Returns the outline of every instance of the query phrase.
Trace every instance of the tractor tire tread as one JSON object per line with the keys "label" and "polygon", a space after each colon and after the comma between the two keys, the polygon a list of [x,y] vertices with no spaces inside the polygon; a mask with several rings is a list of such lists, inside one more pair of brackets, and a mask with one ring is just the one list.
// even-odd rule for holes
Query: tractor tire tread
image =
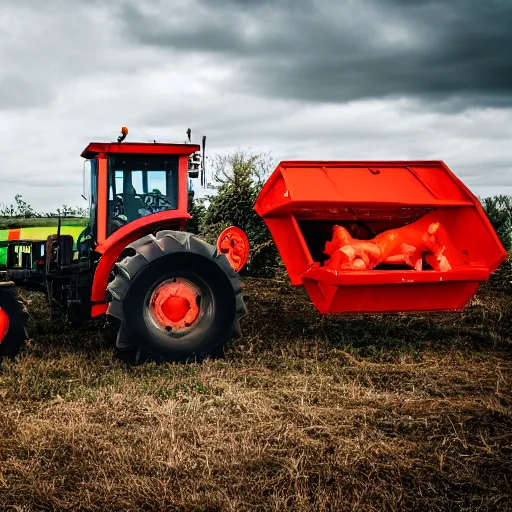
{"label": "tractor tire tread", "polygon": [[[234,319],[230,331],[230,338],[238,338],[242,336],[240,325],[240,320],[248,313],[243,297],[243,289],[238,275],[233,269],[224,254],[218,252],[215,246],[209,244],[192,233],[169,230],[162,230],[153,235],[148,235],[129,245],[135,252],[115,264],[113,271],[115,278],[108,284],[108,290],[112,298],[107,313],[115,318],[120,326],[116,343],[117,354],[120,359],[131,364],[141,364],[149,360],[164,362],[164,358],[148,354],[131,340],[124,324],[123,302],[133,281],[144,268],[159,258],[174,253],[181,252],[198,254],[213,261],[218,264],[228,277],[232,287],[236,302]],[[206,355],[215,357],[224,353],[222,342],[220,347],[216,346]]]}

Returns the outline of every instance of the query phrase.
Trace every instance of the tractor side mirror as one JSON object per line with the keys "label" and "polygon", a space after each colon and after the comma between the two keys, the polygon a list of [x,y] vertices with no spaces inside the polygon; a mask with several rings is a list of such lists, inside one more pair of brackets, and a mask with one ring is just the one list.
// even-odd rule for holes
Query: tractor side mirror
{"label": "tractor side mirror", "polygon": [[201,165],[201,156],[198,151],[189,157],[188,166],[188,174],[189,178],[198,178],[199,176],[199,172]]}
{"label": "tractor side mirror", "polygon": [[91,183],[92,167],[91,160],[87,160],[84,162],[83,175],[83,192],[82,197],[87,201],[89,201],[91,197]]}

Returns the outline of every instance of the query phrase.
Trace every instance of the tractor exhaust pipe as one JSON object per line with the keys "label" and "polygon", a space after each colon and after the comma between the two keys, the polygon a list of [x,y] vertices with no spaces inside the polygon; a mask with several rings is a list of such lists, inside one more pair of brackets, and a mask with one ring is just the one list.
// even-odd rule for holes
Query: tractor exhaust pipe
{"label": "tractor exhaust pipe", "polygon": [[201,184],[203,188],[206,188],[206,179],[205,158],[205,150],[206,136],[202,136],[202,147],[201,151],[202,163],[201,180]]}

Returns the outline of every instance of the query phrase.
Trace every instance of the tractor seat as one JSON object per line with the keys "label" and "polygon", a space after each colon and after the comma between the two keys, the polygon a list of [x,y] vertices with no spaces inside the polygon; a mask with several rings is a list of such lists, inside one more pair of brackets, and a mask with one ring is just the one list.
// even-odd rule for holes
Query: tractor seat
{"label": "tractor seat", "polygon": [[138,197],[134,194],[122,194],[124,213],[128,220],[130,222],[137,219],[141,217],[139,210],[142,209],[146,210],[148,208],[143,201]]}

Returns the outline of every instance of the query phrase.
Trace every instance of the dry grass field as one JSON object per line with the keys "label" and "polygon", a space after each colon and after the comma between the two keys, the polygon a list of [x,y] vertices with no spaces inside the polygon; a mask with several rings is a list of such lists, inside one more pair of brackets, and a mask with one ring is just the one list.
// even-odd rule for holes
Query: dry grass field
{"label": "dry grass field", "polygon": [[464,312],[420,315],[364,316],[320,318],[302,290],[293,289],[286,280],[246,279],[244,283],[250,315],[243,320],[244,338],[230,345],[225,358],[200,364],[128,367],[118,362],[105,339],[101,322],[74,331],[50,317],[41,295],[25,294],[32,302],[32,341],[15,362],[5,361],[0,372],[0,510],[20,511],[261,511],[365,511],[512,510],[512,295],[483,287]]}

